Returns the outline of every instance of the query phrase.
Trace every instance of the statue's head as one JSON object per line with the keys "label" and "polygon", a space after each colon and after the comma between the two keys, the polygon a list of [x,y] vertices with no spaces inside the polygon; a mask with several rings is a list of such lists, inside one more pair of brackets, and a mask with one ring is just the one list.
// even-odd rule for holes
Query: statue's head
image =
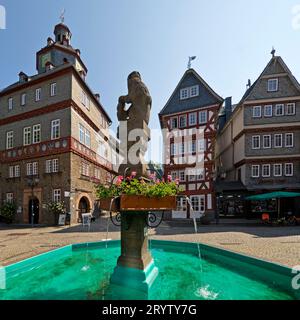
{"label": "statue's head", "polygon": [[133,71],[133,72],[129,74],[128,79],[129,80],[134,79],[132,78],[137,78],[141,79],[141,76],[139,72],[137,71]]}

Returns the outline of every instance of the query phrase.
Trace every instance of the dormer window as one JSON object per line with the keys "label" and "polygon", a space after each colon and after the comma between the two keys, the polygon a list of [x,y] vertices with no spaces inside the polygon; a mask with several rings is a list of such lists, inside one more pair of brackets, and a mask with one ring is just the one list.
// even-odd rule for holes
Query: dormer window
{"label": "dormer window", "polygon": [[199,87],[197,84],[196,86],[188,87],[189,88],[184,88],[180,90],[180,100],[184,100],[189,98],[193,98],[194,97],[199,96]]}
{"label": "dormer window", "polygon": [[268,82],[268,89],[267,87],[268,92],[274,92],[278,91],[278,79],[269,79]]}

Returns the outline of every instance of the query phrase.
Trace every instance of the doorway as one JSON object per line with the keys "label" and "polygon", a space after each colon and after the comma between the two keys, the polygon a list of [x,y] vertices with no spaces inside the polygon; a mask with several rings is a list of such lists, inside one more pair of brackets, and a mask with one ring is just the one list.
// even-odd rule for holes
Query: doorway
{"label": "doorway", "polygon": [[82,214],[89,213],[91,209],[89,201],[86,197],[82,197],[79,203],[79,208],[78,206],[79,214],[79,220],[82,221]]}
{"label": "doorway", "polygon": [[29,223],[32,224],[38,224],[39,222],[39,200],[36,198],[34,198],[29,200],[29,211],[28,209],[29,215]]}

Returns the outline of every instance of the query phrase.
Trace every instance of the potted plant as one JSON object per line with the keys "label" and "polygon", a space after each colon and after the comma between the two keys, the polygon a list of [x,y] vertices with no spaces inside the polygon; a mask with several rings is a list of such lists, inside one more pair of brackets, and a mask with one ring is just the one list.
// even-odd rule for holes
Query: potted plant
{"label": "potted plant", "polygon": [[54,215],[54,220],[55,225],[57,225],[59,220],[59,215],[61,214],[65,214],[65,204],[62,202],[49,202],[47,205],[47,207],[48,211]]}
{"label": "potted plant", "polygon": [[5,223],[10,224],[14,221],[16,213],[16,205],[13,203],[9,203],[7,202],[2,205],[0,209],[0,214],[2,218]]}
{"label": "potted plant", "polygon": [[[122,176],[118,176],[116,183],[112,183],[111,185],[98,185],[96,191],[97,195],[100,200],[100,209],[108,211],[161,211],[176,209],[176,196],[181,192],[178,181],[179,180],[173,181],[170,175],[167,181],[157,179],[155,175],[150,175],[149,180],[145,181],[143,178],[139,179],[135,178],[137,173],[133,172],[130,177],[125,178]],[[115,201],[111,202],[113,198]]]}

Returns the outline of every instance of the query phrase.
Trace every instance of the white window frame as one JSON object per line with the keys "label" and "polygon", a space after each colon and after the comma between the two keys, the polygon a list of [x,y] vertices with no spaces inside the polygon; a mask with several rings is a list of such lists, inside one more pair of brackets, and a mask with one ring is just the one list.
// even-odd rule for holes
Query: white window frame
{"label": "white window frame", "polygon": [[23,128],[23,145],[26,146],[30,145],[32,143],[31,128],[32,127],[27,127]]}
{"label": "white window frame", "polygon": [[9,178],[14,178],[15,177],[14,166],[9,166]]}
{"label": "white window frame", "polygon": [[[264,117],[272,117],[273,115],[273,105],[265,105],[264,108]],[[270,114],[269,114],[265,111],[269,110],[271,111]]]}
{"label": "white window frame", "polygon": [[56,119],[51,121],[51,140],[55,140],[60,138],[61,133],[60,132],[60,119]]}
{"label": "white window frame", "polygon": [[[282,148],[283,146],[283,134],[275,134],[274,137],[274,148]],[[280,137],[278,136],[282,137],[280,138],[281,140],[281,144],[280,145],[276,145],[276,137]]]}
{"label": "white window frame", "polygon": [[35,91],[35,101],[37,102],[41,100],[41,96],[42,90],[41,88],[37,88]]}
{"label": "white window frame", "polygon": [[38,174],[39,169],[38,171],[39,168],[38,167],[38,162],[33,162],[32,165],[32,174],[33,176],[37,176]]}
{"label": "white window frame", "polygon": [[[261,118],[262,114],[262,107],[260,106],[253,106],[252,113],[252,117],[255,118]],[[256,114],[256,111],[258,111],[258,114]]]}
{"label": "white window frame", "polygon": [[184,88],[180,90],[180,100],[184,100],[189,98],[189,93],[190,95],[189,88]]}
{"label": "white window frame", "polygon": [[269,79],[267,83],[267,91],[270,92],[277,92],[278,90],[278,86],[279,88],[278,84],[279,84],[278,78],[272,78],[274,79]]}
{"label": "white window frame", "polygon": [[[259,178],[260,176],[260,165],[252,165],[251,170],[251,177],[254,178]],[[257,174],[255,174],[255,170],[257,170]]]}
{"label": "white window frame", "polygon": [[185,153],[185,143],[183,142],[182,141],[179,145],[179,154],[184,155]]}
{"label": "white window frame", "polygon": [[[187,125],[187,116],[186,115],[182,115],[180,116],[179,117],[179,128],[185,128]],[[184,125],[181,124],[181,119],[184,119]]]}
{"label": "white window frame", "polygon": [[172,156],[176,156],[177,154],[177,144],[173,143],[171,143],[170,146],[170,155]]}
{"label": "white window frame", "polygon": [[[271,175],[271,165],[269,164],[263,164],[262,167],[262,177],[270,177]],[[268,173],[266,174],[264,173],[264,169],[267,168],[268,168]]]}
{"label": "white window frame", "polygon": [[178,177],[179,174],[178,171],[171,171],[172,182],[173,181],[175,181]]}
{"label": "white window frame", "polygon": [[[199,114],[199,124],[206,124],[207,122],[208,117],[207,114],[207,110],[203,110],[205,111],[200,111]],[[204,121],[202,118],[203,114],[204,116]]]}
{"label": "white window frame", "polygon": [[21,96],[21,106],[25,106],[26,104],[26,97],[27,97],[26,93],[22,93]]}
{"label": "white window frame", "polygon": [[[185,182],[186,180],[185,172],[186,171],[183,170],[179,171],[179,181],[181,182]],[[181,178],[183,177],[183,179]],[[183,173],[183,176],[182,175]]]}
{"label": "white window frame", "polygon": [[192,86],[188,89],[191,89],[189,90],[189,94],[190,98],[191,98],[199,96],[199,85],[194,85],[196,86]]}
{"label": "white window frame", "polygon": [[9,99],[8,97],[8,109],[9,111],[13,110],[14,100],[11,96]]}
{"label": "white window frame", "polygon": [[40,143],[41,141],[41,125],[39,124],[33,126],[32,135],[32,143],[35,144]]}
{"label": "white window frame", "polygon": [[14,176],[17,178],[19,178],[21,174],[20,167],[20,165],[15,165],[14,168]]}
{"label": "white window frame", "polygon": [[[281,177],[283,172],[282,171],[283,167],[282,169],[282,164],[274,164],[273,167],[273,171],[274,177]],[[279,170],[280,173],[276,173],[277,168],[281,168]]]}
{"label": "white window frame", "polygon": [[48,174],[52,173],[52,160],[46,160],[46,165],[45,172]]}
{"label": "white window frame", "polygon": [[[272,140],[271,135],[263,135],[263,149],[270,149],[272,146]],[[269,144],[267,147],[265,144],[265,138],[268,137],[269,139]]]}
{"label": "white window frame", "polygon": [[9,192],[7,193],[6,194],[6,203],[13,203],[14,201],[14,193]]}
{"label": "white window frame", "polygon": [[85,144],[84,142],[85,146],[86,146],[90,148],[91,146],[91,132],[87,129],[85,127],[85,139],[84,137]]}
{"label": "white window frame", "polygon": [[31,163],[27,163],[26,166],[26,175],[28,176],[32,176],[33,174],[33,164]]}
{"label": "white window frame", "polygon": [[[275,116],[277,117],[284,116],[285,114],[285,105],[283,104],[276,104],[275,107]],[[279,115],[278,110],[282,110],[282,114],[281,112]]]}
{"label": "white window frame", "polygon": [[50,88],[50,96],[53,97],[57,95],[57,83],[55,82],[56,83],[51,83]]}
{"label": "white window frame", "polygon": [[52,159],[52,172],[54,173],[58,173],[59,171],[59,159],[55,158],[57,159]]}
{"label": "white window frame", "polygon": [[61,202],[61,189],[53,189],[53,201],[56,203]]}
{"label": "white window frame", "polygon": [[[294,164],[292,163],[285,163],[285,176],[290,177],[294,175]],[[291,173],[287,174],[287,168],[289,165],[291,169]]]}
{"label": "white window frame", "polygon": [[[171,129],[177,129],[178,127],[178,123],[179,125],[178,121],[178,117],[172,117],[171,120]],[[175,122],[172,122],[174,121],[175,121]],[[176,126],[175,123],[176,122]]]}
{"label": "white window frame", "polygon": [[82,162],[81,165],[81,175],[87,177],[91,176],[90,175],[90,165],[88,163],[84,162]]}
{"label": "white window frame", "polygon": [[[192,126],[197,124],[197,113],[195,112],[191,113],[189,115],[189,126]],[[194,118],[194,122],[191,121],[192,118]]]}
{"label": "white window frame", "polygon": [[[285,114],[289,116],[290,115],[295,115],[296,113],[296,104],[294,103],[287,103],[286,106],[286,112]],[[292,112],[289,111],[289,108],[292,107]]]}
{"label": "white window frame", "polygon": [[193,141],[189,141],[188,144],[188,153],[193,154],[197,152],[197,149],[196,140],[191,140]]}
{"label": "white window frame", "polygon": [[[286,133],[285,136],[285,147],[288,148],[293,148],[294,146],[294,133]],[[288,136],[291,136],[292,137],[291,141],[292,139],[292,143],[290,144],[287,143]]]}
{"label": "white window frame", "polygon": [[14,131],[8,131],[6,134],[6,148],[7,150],[15,148],[14,147]]}
{"label": "white window frame", "polygon": [[206,140],[204,137],[203,139],[199,139],[198,142],[198,151],[199,153],[207,151],[206,150]]}
{"label": "white window frame", "polygon": [[[254,135],[256,136],[252,136],[252,148],[253,150],[257,150],[261,148],[261,137],[258,135]],[[256,147],[254,146],[254,142],[257,137],[258,139],[258,147]]]}

